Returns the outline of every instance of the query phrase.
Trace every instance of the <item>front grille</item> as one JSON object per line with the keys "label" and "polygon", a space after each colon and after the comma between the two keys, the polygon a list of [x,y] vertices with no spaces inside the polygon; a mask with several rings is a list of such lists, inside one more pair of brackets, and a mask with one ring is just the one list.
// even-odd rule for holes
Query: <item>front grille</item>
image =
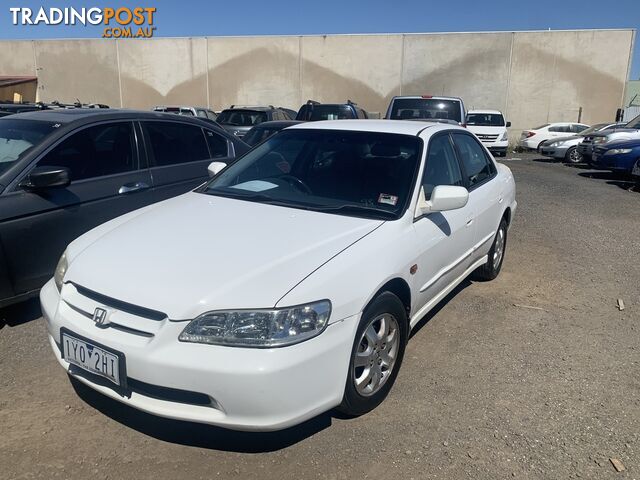
{"label": "front grille", "polygon": [[74,283],[74,286],[78,292],[80,294],[104,305],[136,316],[152,320],[159,321],[166,319],[167,315],[162,312],[144,307],[139,306],[132,304],[103,295],[81,286]]}
{"label": "front grille", "polygon": [[477,137],[482,141],[495,142],[497,139],[499,135],[497,134],[477,134]]}
{"label": "front grille", "polygon": [[[129,327],[115,322],[111,322],[106,326],[117,330],[133,334],[150,338],[155,337],[152,333]],[[93,320],[93,314],[85,311],[77,306],[73,305],[65,300],[65,303],[73,310],[89,319]],[[104,326],[99,328],[105,328]]]}

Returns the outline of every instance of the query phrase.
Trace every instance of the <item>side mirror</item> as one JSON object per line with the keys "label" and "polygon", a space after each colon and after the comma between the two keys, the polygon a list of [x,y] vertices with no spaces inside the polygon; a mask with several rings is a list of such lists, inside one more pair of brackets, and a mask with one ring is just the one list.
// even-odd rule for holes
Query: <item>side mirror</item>
{"label": "side mirror", "polygon": [[216,176],[217,174],[227,166],[227,164],[223,162],[213,161],[215,162],[210,163],[208,167],[209,176],[212,177]]}
{"label": "side mirror", "polygon": [[419,198],[415,214],[416,218],[429,213],[434,212],[446,211],[458,209],[464,207],[468,201],[469,194],[466,188],[458,186],[440,185],[434,188],[431,195],[431,199],[427,201],[423,187],[420,188]]}
{"label": "side mirror", "polygon": [[511,127],[511,123],[512,122],[508,121],[507,120],[506,125],[507,128]]}
{"label": "side mirror", "polygon": [[31,171],[23,182],[21,182],[20,186],[25,189],[34,190],[58,187],[67,187],[70,183],[70,172],[68,168],[51,166],[45,166],[41,167],[36,167]]}

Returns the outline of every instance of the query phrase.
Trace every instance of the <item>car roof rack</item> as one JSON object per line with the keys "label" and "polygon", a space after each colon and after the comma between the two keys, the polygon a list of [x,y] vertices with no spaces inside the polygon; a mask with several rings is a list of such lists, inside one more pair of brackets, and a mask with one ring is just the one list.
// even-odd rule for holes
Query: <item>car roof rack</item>
{"label": "car roof rack", "polygon": [[322,103],[317,101],[310,99],[305,103],[308,105],[319,105]]}

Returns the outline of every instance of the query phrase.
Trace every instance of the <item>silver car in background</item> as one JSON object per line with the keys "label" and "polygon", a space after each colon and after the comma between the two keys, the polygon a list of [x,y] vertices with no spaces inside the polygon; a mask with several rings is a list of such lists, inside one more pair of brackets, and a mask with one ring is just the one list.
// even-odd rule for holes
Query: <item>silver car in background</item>
{"label": "silver car in background", "polygon": [[569,163],[579,163],[583,161],[583,155],[579,148],[584,139],[591,134],[618,127],[624,124],[616,123],[601,123],[592,126],[575,135],[551,139],[543,141],[539,147],[539,151],[542,155]]}

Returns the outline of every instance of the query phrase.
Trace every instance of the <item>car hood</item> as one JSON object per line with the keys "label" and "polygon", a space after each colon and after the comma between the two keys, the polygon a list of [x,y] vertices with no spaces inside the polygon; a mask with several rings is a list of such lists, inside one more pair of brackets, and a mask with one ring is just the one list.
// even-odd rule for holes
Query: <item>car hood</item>
{"label": "car hood", "polygon": [[631,148],[631,149],[640,147],[640,139],[615,139],[610,142],[606,143],[602,148],[609,150],[609,149],[624,148]]}
{"label": "car hood", "polygon": [[592,133],[593,134],[589,134],[590,137],[605,137],[612,134],[617,133],[640,134],[639,130],[630,128],[615,128],[613,129],[608,129],[604,131]]}
{"label": "car hood", "polygon": [[[189,319],[211,309],[259,308],[272,307],[291,289],[323,264],[380,226],[384,221],[302,210],[191,192],[156,205],[110,229],[103,225],[101,235],[86,234],[93,240],[88,246],[82,245],[82,237],[77,241],[80,245],[68,251],[76,252],[69,264],[65,280],[118,300],[163,312],[175,320]],[[309,301],[322,299],[322,291],[317,296]]]}

